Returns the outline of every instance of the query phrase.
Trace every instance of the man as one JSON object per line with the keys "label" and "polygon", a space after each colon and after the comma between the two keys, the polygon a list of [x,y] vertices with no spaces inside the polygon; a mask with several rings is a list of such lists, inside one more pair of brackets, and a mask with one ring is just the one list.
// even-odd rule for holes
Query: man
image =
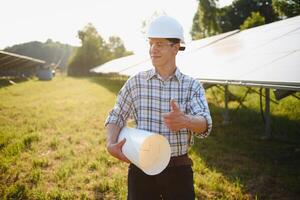
{"label": "man", "polygon": [[192,161],[188,156],[188,148],[193,141],[193,136],[205,137],[210,133],[212,126],[212,122],[207,102],[205,98],[204,89],[198,81],[181,73],[176,65],[176,56],[179,50],[186,48],[180,45],[184,42],[182,26],[175,19],[168,16],[160,16],[150,24],[148,33],[149,43],[149,52],[154,68],[145,72],[141,72],[129,79],[120,91],[115,105],[108,117],[105,123],[107,131],[107,149],[110,154],[122,161],[131,163],[122,152],[122,147],[126,141],[124,140],[117,142],[118,136],[120,131],[126,124],[127,119],[132,116],[136,124],[136,128],[160,134],[167,138],[171,147],[171,160],[167,167],[160,174],[152,176],[146,174],[141,170],[132,164],[129,165],[128,176],[128,199],[133,200],[180,199],[184,200],[195,199],[192,165]]}

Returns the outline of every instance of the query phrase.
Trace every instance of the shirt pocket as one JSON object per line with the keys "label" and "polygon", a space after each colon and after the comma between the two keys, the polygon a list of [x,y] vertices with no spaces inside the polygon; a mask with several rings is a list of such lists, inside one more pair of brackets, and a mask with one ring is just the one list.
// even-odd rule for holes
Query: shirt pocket
{"label": "shirt pocket", "polygon": [[183,113],[187,114],[189,113],[189,103],[187,98],[183,98],[185,99],[177,99],[176,101],[178,104],[181,112],[185,112]]}

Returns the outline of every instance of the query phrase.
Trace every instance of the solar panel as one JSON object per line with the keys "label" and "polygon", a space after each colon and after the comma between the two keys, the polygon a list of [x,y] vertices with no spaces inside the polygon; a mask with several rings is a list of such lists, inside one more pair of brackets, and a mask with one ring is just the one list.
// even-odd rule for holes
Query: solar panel
{"label": "solar panel", "polygon": [[[91,68],[91,72],[98,73],[118,73],[121,75],[131,76],[141,71],[146,70],[153,68],[151,61],[148,54],[134,54],[136,55],[131,55],[113,60],[105,63],[92,69]],[[240,31],[236,30],[235,30],[229,32],[210,37],[204,40],[200,40],[194,41],[191,42],[186,45],[186,49],[184,52],[180,52],[180,53],[184,53],[196,50],[197,49],[203,48],[217,41],[236,33]]]}
{"label": "solar panel", "polygon": [[[178,53],[179,56],[183,54],[187,54],[196,50],[207,47],[212,44],[216,42],[239,32],[238,30],[234,30],[229,32],[214,36],[211,37],[204,40],[200,40],[194,41],[191,42],[186,45],[186,50]],[[153,68],[150,58],[149,60],[148,58],[147,62],[145,62],[132,66],[126,68],[119,71],[119,74],[128,76],[132,76],[141,71],[144,71]],[[148,54],[147,57],[149,57]]]}
{"label": "solar panel", "polygon": [[231,31],[217,35],[206,38],[205,39],[195,40],[187,44],[187,47],[184,53],[197,50],[198,49],[204,48],[216,42],[239,32],[239,30],[233,30],[235,31]]}
{"label": "solar panel", "polygon": [[127,69],[128,68],[133,67],[136,65],[138,65],[146,62],[150,60],[149,56],[141,54],[133,54],[135,55],[131,55],[119,58],[105,63],[90,70],[91,72],[98,73],[119,73],[122,71]]}
{"label": "solar panel", "polygon": [[35,59],[30,57],[16,54],[8,52],[2,51],[0,49],[0,76],[13,76],[28,75],[32,75],[35,71],[37,66],[40,66],[45,64],[46,62],[42,60]]}
{"label": "solar panel", "polygon": [[300,62],[299,58],[300,42],[300,17],[293,18],[254,28],[243,31],[223,39],[208,47],[197,50],[184,55],[180,56],[177,63],[182,72],[192,76],[196,78],[212,82],[214,80],[219,83],[223,81],[223,83],[234,82],[244,84],[249,84],[254,83],[263,85],[267,84],[274,85],[281,85],[300,90]]}
{"label": "solar panel", "polygon": [[[179,53],[177,57],[177,65],[182,72],[205,82],[224,84],[252,85],[257,86],[286,89],[300,90],[300,58],[299,54],[300,48],[300,18],[299,16],[242,31],[233,31],[216,36],[195,41],[187,45],[187,51]],[[149,69],[153,67],[149,59],[136,58],[138,56],[131,56],[132,60],[127,59],[126,62],[112,61],[99,68],[99,72],[116,72],[122,75],[132,76],[138,72]]]}

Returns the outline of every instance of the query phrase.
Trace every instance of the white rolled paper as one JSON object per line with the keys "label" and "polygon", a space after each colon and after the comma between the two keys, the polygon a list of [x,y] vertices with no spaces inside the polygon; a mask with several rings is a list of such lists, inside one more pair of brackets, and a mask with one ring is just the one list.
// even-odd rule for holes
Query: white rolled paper
{"label": "white rolled paper", "polygon": [[143,130],[125,127],[123,127],[119,135],[118,142],[126,138],[126,141],[122,148],[122,151],[127,158],[134,164],[147,174],[150,175],[154,175],[158,174],[164,170],[168,164],[170,160],[171,154],[171,150],[170,145],[168,141],[164,136],[154,133]]}

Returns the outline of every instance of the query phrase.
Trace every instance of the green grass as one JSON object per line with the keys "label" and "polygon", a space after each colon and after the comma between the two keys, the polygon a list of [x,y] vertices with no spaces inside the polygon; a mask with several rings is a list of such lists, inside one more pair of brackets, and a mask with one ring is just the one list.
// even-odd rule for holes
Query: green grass
{"label": "green grass", "polygon": [[[64,77],[56,77],[51,81],[40,81],[33,79],[12,85],[3,84],[0,88],[0,199],[126,199],[127,183],[127,165],[110,156],[105,149],[105,133],[103,125],[105,118],[115,102],[116,95],[125,80],[108,77],[76,78]],[[271,103],[272,125],[275,140],[262,140],[264,127],[259,110],[259,96],[254,93],[249,94],[241,108],[237,111],[238,103],[233,100],[229,103],[231,120],[228,125],[223,125],[222,121],[223,105],[223,96],[219,89],[214,87],[207,90],[207,97],[209,101],[214,123],[213,131],[209,137],[203,140],[197,139],[190,153],[194,161],[194,171],[196,195],[201,199],[295,199],[300,195],[299,190],[300,174],[299,170],[300,162],[300,114],[300,101],[293,97],[288,97],[277,103]],[[230,87],[230,91],[240,97],[245,92],[244,88]]]}

